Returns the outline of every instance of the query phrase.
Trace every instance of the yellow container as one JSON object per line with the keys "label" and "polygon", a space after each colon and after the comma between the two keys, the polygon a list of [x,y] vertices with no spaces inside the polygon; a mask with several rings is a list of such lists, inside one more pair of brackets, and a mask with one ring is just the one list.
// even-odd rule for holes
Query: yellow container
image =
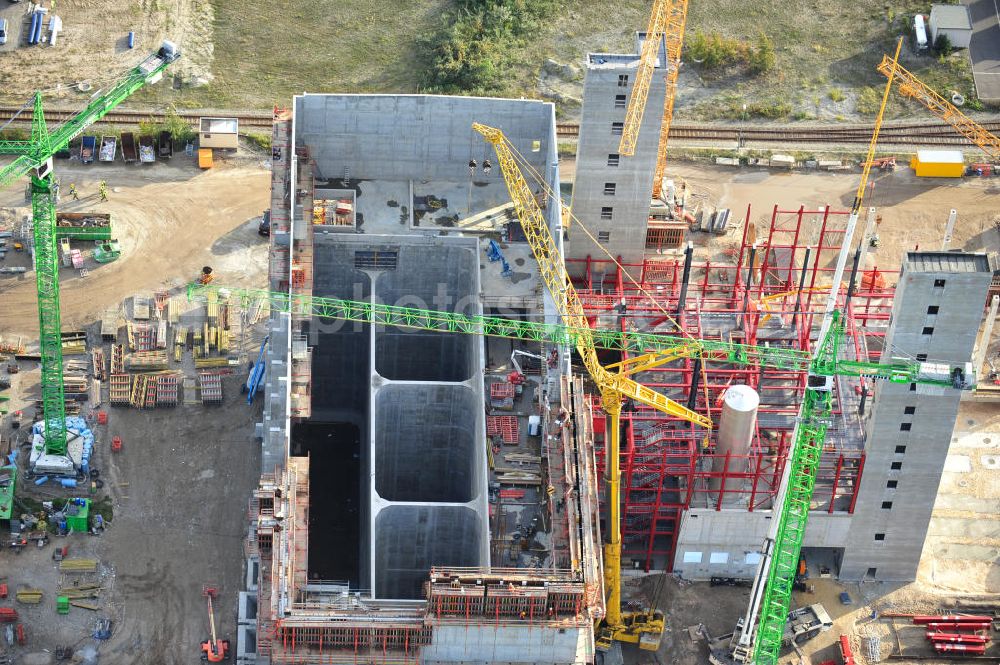
{"label": "yellow container", "polygon": [[963,176],[965,171],[964,157],[961,151],[927,150],[920,150],[911,161],[910,165],[917,177],[932,177],[959,178]]}

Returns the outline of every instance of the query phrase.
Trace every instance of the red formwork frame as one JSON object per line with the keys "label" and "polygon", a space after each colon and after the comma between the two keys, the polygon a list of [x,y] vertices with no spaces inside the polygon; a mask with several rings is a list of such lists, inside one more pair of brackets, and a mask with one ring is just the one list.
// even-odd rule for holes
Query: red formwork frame
{"label": "red formwork frame", "polygon": [[[826,208],[786,210],[774,207],[756,240],[744,222],[740,243],[724,261],[692,260],[683,310],[678,311],[683,289],[684,256],[626,264],[589,257],[568,262],[591,325],[688,334],[695,338],[724,339],[755,344],[777,344],[808,351],[820,321],[827,294],[819,290],[830,283],[850,212]],[[758,428],[748,455],[717,455],[712,437],[707,440],[693,426],[644,407],[629,405],[622,414],[623,557],[644,569],[672,568],[681,516],[685,510],[742,507],[749,511],[770,508],[778,487],[806,378],[804,372],[712,363],[697,369],[694,359],[683,359],[638,376],[639,381],[718,420],[723,392],[732,384],[750,384],[761,395]],[[861,265],[849,304],[842,289],[840,307],[845,312],[849,351],[857,358],[878,360],[891,310],[894,289],[871,280],[863,285]],[[827,443],[819,464],[812,510],[853,512],[865,460],[861,447]],[[604,473],[602,411],[594,408],[598,471]],[[834,417],[854,408],[858,395],[838,397]],[[754,305],[762,298],[797,290],[801,281],[806,290],[771,300],[770,312]],[[764,316],[782,318],[781,335],[764,324]],[[715,329],[703,323],[716,317],[731,323]],[[697,393],[691,400],[690,391],[696,370],[699,374]],[[754,219],[748,205],[745,220]],[[853,390],[869,391],[863,383]]]}

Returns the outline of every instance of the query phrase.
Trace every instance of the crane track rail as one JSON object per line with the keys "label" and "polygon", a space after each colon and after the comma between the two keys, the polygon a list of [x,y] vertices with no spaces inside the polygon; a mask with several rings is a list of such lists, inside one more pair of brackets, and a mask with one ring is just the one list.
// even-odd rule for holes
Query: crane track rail
{"label": "crane track rail", "polygon": [[[272,114],[266,112],[250,113],[244,112],[235,114],[225,111],[198,111],[182,110],[175,114],[195,127],[201,117],[235,117],[239,122],[240,130],[250,129],[265,131],[270,131],[272,124]],[[168,116],[165,112],[124,109],[115,109],[93,124],[133,126],[141,122],[163,122]],[[33,110],[4,107],[0,109],[0,125],[5,124],[17,115],[14,124],[23,125],[30,123]],[[45,118],[49,125],[57,124],[67,121],[78,113],[79,109],[47,109],[45,111]]]}
{"label": "crane track rail", "polygon": [[[787,145],[800,144],[852,144],[867,145],[870,141],[873,127],[866,125],[820,126],[744,126],[676,123],[671,126],[670,139],[694,141]],[[973,146],[948,123],[896,123],[884,125],[880,133],[880,142],[889,145],[928,145]],[[579,125],[565,123],[557,125],[557,131],[560,138],[574,138],[579,136]],[[1000,122],[984,122],[983,126],[992,133],[1000,133]]]}
{"label": "crane track rail", "polygon": [[[670,137],[676,140],[716,142],[730,142],[742,145],[751,144],[791,145],[798,144],[867,144],[870,140],[872,129],[869,125],[813,126],[746,126],[675,123],[671,128]],[[879,136],[883,145],[916,145],[969,146],[973,145],[946,123],[926,123],[901,122],[884,125]],[[270,131],[273,116],[267,112],[236,112],[221,110],[184,110],[176,112],[179,117],[195,127],[201,117],[236,117],[242,130]],[[145,110],[117,109],[109,113],[96,124],[133,126],[141,122],[163,122],[168,115],[163,112]],[[31,109],[4,107],[0,109],[0,126],[17,117],[12,124],[21,126],[31,122]],[[76,109],[46,109],[46,120],[50,123],[64,122],[76,114]],[[579,138],[579,124],[559,123],[556,130],[559,138]],[[981,123],[991,133],[1000,133],[1000,121]]]}

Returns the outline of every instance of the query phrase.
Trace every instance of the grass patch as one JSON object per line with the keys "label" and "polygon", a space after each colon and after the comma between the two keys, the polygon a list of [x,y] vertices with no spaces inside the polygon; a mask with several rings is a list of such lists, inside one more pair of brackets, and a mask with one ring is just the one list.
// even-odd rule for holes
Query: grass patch
{"label": "grass patch", "polygon": [[270,133],[265,133],[249,132],[245,134],[245,139],[254,147],[261,150],[267,151],[271,150],[272,136]]}
{"label": "grass patch", "polygon": [[578,143],[575,141],[560,141],[558,144],[558,155],[560,158],[575,157],[577,153]]}
{"label": "grass patch", "polygon": [[840,102],[844,101],[845,97],[844,93],[841,89],[837,88],[833,88],[828,92],[828,96],[831,101],[836,102]]}

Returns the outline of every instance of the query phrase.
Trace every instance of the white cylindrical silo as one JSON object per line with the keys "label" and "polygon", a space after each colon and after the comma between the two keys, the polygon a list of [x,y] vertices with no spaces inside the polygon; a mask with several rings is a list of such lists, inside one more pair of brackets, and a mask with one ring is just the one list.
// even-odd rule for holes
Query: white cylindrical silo
{"label": "white cylindrical silo", "polygon": [[[723,406],[718,428],[716,447],[716,456],[713,461],[712,469],[714,473],[721,473],[727,469],[726,456],[729,455],[728,471],[737,473],[745,472],[756,425],[756,418],[760,400],[758,393],[748,385],[732,385],[725,391],[723,398]],[[722,479],[713,477],[710,483],[711,490],[736,490],[735,481],[729,481],[726,487],[722,488]],[[736,499],[736,495],[727,493],[723,501]]]}

